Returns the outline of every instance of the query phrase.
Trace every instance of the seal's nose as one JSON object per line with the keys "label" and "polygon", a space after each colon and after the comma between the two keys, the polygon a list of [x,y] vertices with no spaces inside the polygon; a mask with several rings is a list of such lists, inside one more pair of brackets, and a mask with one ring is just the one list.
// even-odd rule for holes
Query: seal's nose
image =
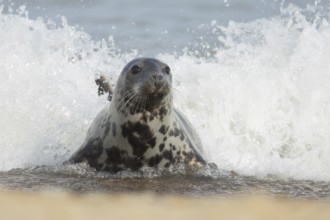
{"label": "seal's nose", "polygon": [[158,89],[162,88],[163,84],[163,76],[161,75],[152,75],[152,77],[154,80],[154,84],[156,89]]}
{"label": "seal's nose", "polygon": [[155,82],[160,81],[164,78],[163,77],[162,75],[153,75],[152,77],[154,78]]}

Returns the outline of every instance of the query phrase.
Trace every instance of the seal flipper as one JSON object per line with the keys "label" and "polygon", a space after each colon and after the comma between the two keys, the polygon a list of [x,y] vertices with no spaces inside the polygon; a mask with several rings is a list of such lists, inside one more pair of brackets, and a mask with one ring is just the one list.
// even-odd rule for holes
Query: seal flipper
{"label": "seal flipper", "polygon": [[108,101],[110,101],[112,100],[113,92],[111,88],[111,86],[109,82],[104,75],[100,75],[100,77],[96,79],[95,78],[95,82],[98,86],[98,95],[100,96],[106,94],[104,93],[108,93]]}
{"label": "seal flipper", "polygon": [[85,162],[85,161],[92,167],[97,168],[95,169],[100,169],[101,163],[100,165],[97,161],[103,152],[103,142],[102,140],[99,136],[98,138],[94,138],[87,141],[89,142],[83,144],[78,151],[73,154],[68,161],[68,163],[76,163]]}
{"label": "seal flipper", "polygon": [[205,153],[202,147],[202,143],[200,138],[198,134],[190,122],[180,111],[175,108],[174,109],[175,115],[177,120],[179,123],[181,128],[188,137],[187,139],[189,143],[189,144],[196,156],[196,159],[200,161],[201,163],[206,164],[205,155]]}

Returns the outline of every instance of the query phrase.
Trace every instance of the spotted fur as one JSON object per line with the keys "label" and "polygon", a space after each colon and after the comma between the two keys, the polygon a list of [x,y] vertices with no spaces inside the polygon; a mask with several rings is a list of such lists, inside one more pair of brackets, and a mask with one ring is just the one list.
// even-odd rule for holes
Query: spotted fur
{"label": "spotted fur", "polygon": [[137,58],[127,64],[119,77],[112,101],[98,115],[93,122],[87,134],[85,142],[77,152],[68,160],[75,163],[85,161],[91,166],[99,170],[103,170],[116,172],[124,169],[137,170],[144,166],[159,168],[167,168],[181,163],[189,165],[194,165],[201,166],[206,163],[201,154],[201,145],[196,134],[188,121],[180,112],[173,108],[172,93],[172,75],[168,66],[159,60],[147,58]]}

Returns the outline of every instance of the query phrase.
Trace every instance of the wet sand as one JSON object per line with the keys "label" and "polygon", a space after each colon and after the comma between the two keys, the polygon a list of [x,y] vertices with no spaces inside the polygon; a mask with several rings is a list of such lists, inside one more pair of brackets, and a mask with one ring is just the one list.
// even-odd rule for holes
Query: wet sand
{"label": "wet sand", "polygon": [[106,219],[155,219],[159,220],[166,219],[198,219],[202,220],[209,219],[249,219],[265,219],[269,220],[276,219],[297,219],[301,220],[306,219],[329,219],[330,215],[330,202],[325,201],[305,200],[297,200],[271,196],[260,195],[235,198],[196,198],[180,196],[162,196],[154,194],[77,194],[58,191],[35,192],[9,191],[2,190],[0,193],[0,219],[31,219],[35,220],[42,219],[53,220],[51,219],[72,220],[77,219],[81,220],[88,219],[95,219],[99,220]]}

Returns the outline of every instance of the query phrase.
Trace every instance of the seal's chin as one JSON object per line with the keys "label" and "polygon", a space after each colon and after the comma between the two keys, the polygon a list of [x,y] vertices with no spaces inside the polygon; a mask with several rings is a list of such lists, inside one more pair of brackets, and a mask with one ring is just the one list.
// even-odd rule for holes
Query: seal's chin
{"label": "seal's chin", "polygon": [[147,101],[148,105],[146,105],[150,108],[156,108],[160,106],[163,102],[163,101],[168,94],[168,92],[161,91],[163,92],[157,92],[149,93],[147,99]]}
{"label": "seal's chin", "polygon": [[165,98],[168,94],[168,92],[166,91],[156,91],[148,94],[148,98],[153,99],[161,100]]}

